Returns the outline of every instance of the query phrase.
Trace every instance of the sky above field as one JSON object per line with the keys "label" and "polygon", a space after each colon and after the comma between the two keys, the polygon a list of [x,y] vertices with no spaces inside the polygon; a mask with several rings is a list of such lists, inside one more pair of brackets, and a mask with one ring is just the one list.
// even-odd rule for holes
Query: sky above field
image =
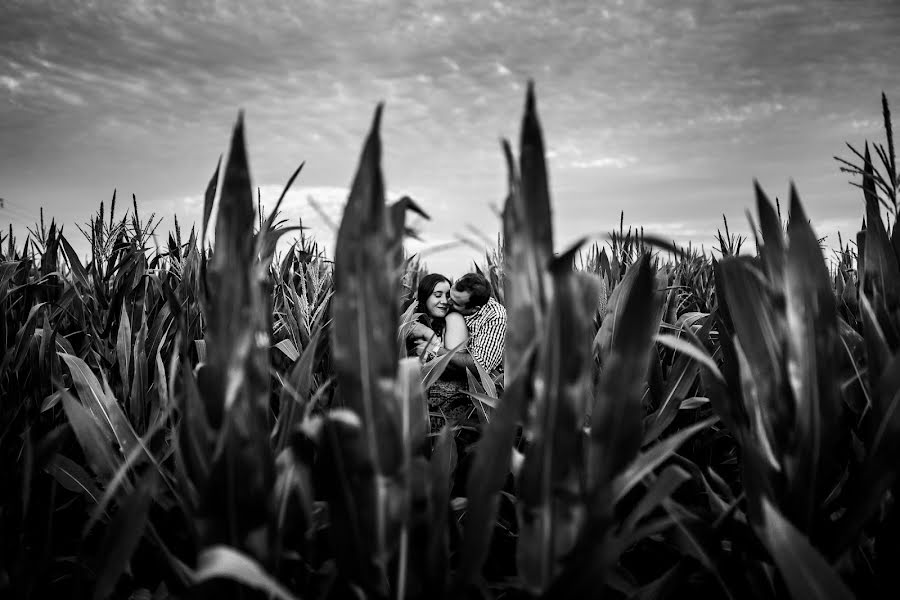
{"label": "sky above field", "polygon": [[710,246],[724,214],[734,230],[749,232],[745,211],[753,206],[752,180],[756,177],[770,194],[785,199],[792,178],[819,235],[852,237],[862,220],[862,199],[832,157],[850,155],[843,142],[883,141],[880,95],[884,89],[899,115],[900,2],[889,0],[774,2],[713,0],[552,2],[459,0],[454,2],[294,1],[1,0],[0,9],[0,195],[0,226],[32,224],[40,207],[74,231],[117,188],[120,201],[136,195],[142,214],[178,215],[182,223],[200,222],[204,187],[228,142],[238,110],[244,108],[252,174],[266,204],[272,205],[297,164],[307,164],[284,208],[291,221],[300,217],[328,247],[377,102],[385,101],[383,166],[390,200],[408,193],[433,217],[420,225],[426,248],[465,236],[476,243],[425,255],[431,268],[460,275],[496,235],[506,179],[499,139],[518,140],[526,80],[534,78],[548,152],[557,246],[617,227],[621,210],[627,223],[669,238]]}

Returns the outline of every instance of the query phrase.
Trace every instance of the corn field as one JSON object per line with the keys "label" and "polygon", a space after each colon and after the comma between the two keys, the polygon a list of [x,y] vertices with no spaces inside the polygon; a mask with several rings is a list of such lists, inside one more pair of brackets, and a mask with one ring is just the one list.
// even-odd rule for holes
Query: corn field
{"label": "corn field", "polygon": [[509,313],[503,393],[470,377],[474,426],[447,426],[431,435],[425,390],[445,366],[405,357],[399,333],[402,303],[412,297],[424,266],[403,253],[407,211],[423,212],[409,197],[388,205],[381,168],[380,105],[377,109],[351,187],[331,262],[306,235],[276,256],[279,238],[296,230],[278,219],[280,200],[268,216],[255,201],[240,116],[225,160],[207,183],[202,228],[169,233],[163,246],[150,246],[158,223],[138,216],[137,203],[124,216],[102,206],[81,231],[92,242],[89,257],[80,257],[56,222],[37,224],[20,244],[11,228],[0,240],[0,459],[6,485],[0,487],[0,594],[7,598],[577,598],[869,598],[900,594],[900,276],[898,181],[888,103],[882,98],[887,141],[839,162],[862,190],[864,227],[829,266],[795,189],[791,188],[788,221],[757,185],[753,253],[740,252],[745,240],[725,229],[712,256],[621,226],[605,246],[583,242],[555,255],[543,136],[532,86],[527,93],[517,154],[503,141],[508,180],[500,241],[480,266]]}

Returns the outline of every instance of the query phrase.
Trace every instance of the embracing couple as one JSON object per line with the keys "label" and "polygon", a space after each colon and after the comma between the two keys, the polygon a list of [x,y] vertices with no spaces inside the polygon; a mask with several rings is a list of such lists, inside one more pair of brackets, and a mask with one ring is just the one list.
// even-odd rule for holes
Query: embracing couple
{"label": "embracing couple", "polygon": [[442,375],[427,391],[432,431],[438,430],[446,422],[457,422],[465,420],[473,408],[472,400],[465,393],[468,389],[467,369],[479,380],[481,370],[497,383],[501,383],[504,346],[507,323],[506,309],[492,297],[490,282],[480,273],[467,273],[454,282],[442,274],[430,274],[421,278],[418,285],[414,313],[417,319],[406,330],[407,354],[421,357],[426,362],[444,355],[456,349]]}

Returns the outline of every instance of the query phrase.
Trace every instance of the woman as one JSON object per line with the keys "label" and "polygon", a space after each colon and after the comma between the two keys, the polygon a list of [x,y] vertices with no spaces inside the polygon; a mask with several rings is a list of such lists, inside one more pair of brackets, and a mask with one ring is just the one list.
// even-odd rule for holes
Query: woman
{"label": "woman", "polygon": [[[418,355],[427,361],[433,359],[438,348],[454,349],[468,340],[468,330],[463,316],[455,312],[450,312],[450,297],[451,281],[445,276],[438,274],[428,274],[420,280],[417,290],[417,306],[415,310],[418,316],[415,322],[409,329],[406,337],[407,355]],[[462,374],[455,375],[445,370],[439,379],[427,390],[427,394],[432,432],[440,430],[445,420],[453,422],[463,419],[472,408],[472,404],[466,393],[468,383]],[[416,353],[419,347],[425,348],[420,353]]]}

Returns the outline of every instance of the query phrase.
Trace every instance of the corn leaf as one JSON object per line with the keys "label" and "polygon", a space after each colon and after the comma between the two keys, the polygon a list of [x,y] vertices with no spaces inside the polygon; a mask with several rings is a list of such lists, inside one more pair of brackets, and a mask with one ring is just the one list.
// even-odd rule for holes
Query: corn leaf
{"label": "corn leaf", "polygon": [[791,454],[785,465],[792,489],[792,517],[802,530],[808,531],[820,501],[818,495],[833,462],[841,404],[835,354],[838,347],[837,315],[834,295],[816,237],[808,222],[796,191],[791,187],[791,214],[788,228],[789,246],[784,272],[787,352],[786,356],[795,405],[794,434],[803,450]]}
{"label": "corn leaf", "polygon": [[[272,297],[259,273],[260,266],[255,252],[253,227],[254,203],[245,139],[243,117],[241,113],[234,128],[223,177],[216,219],[215,246],[207,273],[209,286],[204,298],[205,335],[208,363],[197,370],[197,387],[204,401],[209,422],[218,429],[209,474],[209,483],[204,491],[210,496],[201,502],[212,522],[200,544],[207,544],[224,540],[244,549],[248,534],[267,535],[268,513],[260,508],[268,503],[275,476],[275,465],[269,440],[270,378],[269,352],[271,331]],[[162,313],[157,319],[162,333],[166,328]],[[155,345],[164,337],[161,333],[152,337]],[[263,556],[266,549],[255,548]]]}
{"label": "corn leaf", "polygon": [[207,186],[204,197],[204,204],[201,236],[200,241],[201,247],[204,247],[209,220],[211,216],[217,189],[221,164],[221,155],[217,163],[216,168]]}
{"label": "corn leaf", "polygon": [[449,365],[453,356],[459,352],[464,351],[468,341],[466,340],[439,357],[427,363],[424,363],[423,370],[423,388],[427,390],[439,379]]}
{"label": "corn leaf", "polygon": [[874,308],[870,302],[867,294],[863,293],[859,297],[859,305],[866,350],[867,371],[870,387],[876,388],[884,368],[891,358],[891,350]]}
{"label": "corn leaf", "polygon": [[507,167],[509,189],[503,211],[504,269],[504,297],[508,318],[504,365],[506,375],[504,400],[484,429],[467,481],[469,500],[460,555],[461,563],[453,587],[455,595],[463,594],[479,575],[488,553],[499,502],[499,493],[510,470],[510,454],[517,425],[523,418],[533,392],[530,374],[535,340],[541,330],[545,299],[544,269],[550,259],[553,245],[546,168],[541,130],[536,108],[533,85],[529,83],[520,135],[520,169],[529,169],[526,175],[517,168],[509,145],[504,139],[502,146]]}
{"label": "corn leaf", "polygon": [[629,540],[625,547],[630,547],[636,540],[630,537],[640,521],[655,510],[661,507],[662,501],[670,496],[685,482],[692,478],[689,473],[677,465],[670,465],[664,469],[654,481],[649,485],[647,490],[633,510],[629,513],[618,534],[622,538]]}
{"label": "corn leaf", "polygon": [[772,556],[794,600],[816,598],[828,600],[835,599],[853,599],[854,595],[833,569],[810,543],[806,536],[787,520],[769,500],[764,498],[762,502],[764,522],[760,534],[765,544]]}
{"label": "corn leaf", "polygon": [[198,568],[192,575],[193,583],[198,584],[216,579],[229,579],[240,583],[250,588],[264,592],[267,596],[281,600],[297,600],[295,596],[268,573],[252,558],[231,547],[219,545],[207,548],[201,551],[198,557]]}
{"label": "corn leaf", "polygon": [[660,333],[655,336],[655,340],[661,344],[687,356],[703,367],[714,377],[720,381],[724,382],[724,378],[715,362],[705,349],[694,344],[686,339],[668,334],[664,334]]}
{"label": "corn leaf", "polygon": [[204,403],[186,357],[182,357],[181,373],[182,391],[178,408],[181,416],[175,446],[188,475],[198,487],[203,487],[209,478],[213,438],[213,430],[208,421]]}
{"label": "corn leaf", "polygon": [[403,269],[404,261],[404,249],[403,242],[409,232],[406,226],[406,215],[408,211],[426,219],[430,218],[413,199],[408,196],[403,196],[387,208],[387,254],[392,272]]}
{"label": "corn leaf", "polygon": [[[717,266],[717,286],[721,286],[728,314],[732,320],[738,343],[733,345],[735,352],[733,357],[729,351],[726,355],[732,365],[740,363],[735,357],[739,355],[745,358],[745,366],[733,375],[743,384],[743,407],[714,405],[716,410],[725,414],[735,424],[743,422],[745,413],[767,442],[776,458],[783,455],[794,425],[794,404],[784,401],[785,394],[789,392],[785,369],[785,337],[787,329],[784,312],[776,307],[783,301],[783,291],[772,289],[752,260],[740,256],[723,259]],[[730,343],[723,340],[722,344],[723,352]]]}
{"label": "corn leaf", "polygon": [[122,454],[127,456],[138,444],[138,437],[116,400],[105,392],[96,377],[82,360],[76,356],[61,352],[60,356],[69,368],[78,395],[85,407],[88,408],[98,423],[103,423],[116,440]]}
{"label": "corn leaf", "polygon": [[633,460],[640,448],[642,420],[641,393],[643,389],[649,356],[659,324],[653,317],[660,316],[655,306],[654,276],[651,269],[649,254],[644,254],[641,260],[628,267],[634,274],[630,284],[623,285],[629,274],[616,289],[621,294],[612,313],[605,318],[616,321],[611,327],[609,351],[603,363],[591,416],[591,443],[587,471],[590,490],[605,485]]}
{"label": "corn leaf", "polygon": [[151,469],[123,502],[111,520],[101,545],[99,556],[102,563],[94,590],[93,599],[100,600],[109,597],[114,591],[119,578],[126,570],[147,526],[150,507],[153,501],[159,476],[156,470]]}
{"label": "corn leaf", "polygon": [[694,424],[675,433],[642,452],[617,476],[612,485],[613,492],[612,494],[613,502],[618,502],[645,477],[669,458],[689,439],[698,433],[708,428],[717,421],[719,417],[710,417]]}
{"label": "corn leaf", "polygon": [[[386,585],[385,567],[389,545],[387,497],[382,486],[388,483],[382,478],[396,475],[402,464],[401,411],[397,405],[394,381],[397,373],[398,347],[396,336],[398,316],[393,303],[385,301],[397,286],[387,249],[384,185],[381,172],[381,144],[379,134],[382,106],[378,105],[363,150],[338,233],[335,253],[334,294],[332,301],[332,354],[337,382],[336,402],[354,412],[361,421],[361,429],[333,428],[330,449],[336,471],[332,476],[336,481],[329,488],[335,503],[334,522],[346,522],[333,533],[355,540],[359,545],[356,550],[338,553],[338,564],[350,579],[369,593],[380,593]],[[346,498],[337,502],[337,495]]]}
{"label": "corn leaf", "polygon": [[602,365],[609,357],[613,343],[618,334],[618,330],[621,324],[621,314],[625,306],[625,299],[629,296],[631,288],[640,270],[636,268],[629,268],[613,290],[608,299],[605,313],[602,317],[601,325],[594,339],[594,352],[599,358]]}
{"label": "corn leaf", "polygon": [[87,459],[89,465],[95,474],[105,479],[112,477],[120,461],[112,451],[114,440],[112,433],[87,409],[65,390],[60,389],[64,409],[70,424]]}
{"label": "corn leaf", "polygon": [[396,282],[389,271],[384,252],[386,243],[384,187],[381,172],[381,147],[379,132],[382,106],[379,106],[363,151],[338,234],[335,261],[335,294],[332,305],[332,341],[337,383],[343,403],[357,413],[363,421],[373,455],[381,468],[389,471],[399,463],[399,434],[394,416],[384,409],[390,406],[385,382],[394,378],[397,366],[396,337],[397,316],[393,306],[382,300],[390,296]]}
{"label": "corn leaf", "polygon": [[129,396],[129,411],[138,428],[143,428],[145,423],[146,395],[148,383],[146,343],[148,334],[147,327],[147,315],[145,311],[140,312],[140,326],[134,339],[134,344],[131,349],[133,369],[133,374]]}
{"label": "corn leaf", "polygon": [[308,400],[314,381],[314,368],[323,329],[317,328],[299,359],[293,366],[281,392],[278,422],[276,426],[276,443],[273,449],[277,455],[286,447],[289,436],[300,419],[302,405]]}
{"label": "corn leaf", "polygon": [[572,268],[576,246],[555,260],[551,268],[553,279],[553,299],[545,318],[545,329],[537,360],[540,393],[534,399],[535,420],[529,424],[530,440],[519,480],[519,501],[517,505],[520,521],[520,530],[517,548],[518,566],[524,585],[534,593],[540,593],[551,581],[558,559],[569,551],[574,543],[582,507],[575,500],[578,496],[577,483],[580,479],[583,466],[579,460],[581,432],[592,390],[592,357],[590,332],[582,326],[596,310],[594,305],[584,306],[581,288],[583,281],[575,277]]}
{"label": "corn leaf", "polygon": [[82,537],[86,538],[92,528],[106,512],[109,504],[123,492],[130,492],[135,486],[128,476],[145,456],[149,456],[157,470],[161,473],[159,463],[155,461],[146,449],[147,444],[166,422],[163,418],[154,423],[144,436],[144,440],[130,452],[118,466],[115,474],[107,481],[102,495],[97,501],[91,512],[89,519],[82,528]]}
{"label": "corn leaf", "polygon": [[399,361],[396,382],[396,397],[401,410],[404,452],[408,454],[407,461],[411,459],[411,454],[417,454],[425,442],[429,429],[427,402],[422,384],[418,358],[407,358]]}
{"label": "corn leaf", "polygon": [[759,249],[759,253],[768,275],[774,287],[779,289],[783,286],[784,272],[784,258],[785,248],[784,233],[780,219],[773,207],[771,202],[757,181],[753,180],[757,202],[757,210],[759,217],[763,243]]}
{"label": "corn leaf", "polygon": [[882,504],[886,493],[897,480],[896,457],[900,449],[900,354],[896,354],[887,365],[873,394],[873,405],[870,417],[877,427],[868,443],[868,456],[859,476],[858,482],[849,489],[847,501],[848,508],[824,538],[829,542],[829,555],[838,555],[865,533],[863,528],[873,514]]}
{"label": "corn leaf", "polygon": [[649,443],[657,439],[676,417],[679,408],[683,408],[686,396],[699,375],[699,366],[696,360],[687,353],[679,353],[669,373],[660,405],[654,414],[645,419],[645,432],[643,438],[643,444]]}
{"label": "corn leaf", "polygon": [[279,350],[292,362],[296,361],[300,356],[296,346],[290,339],[285,339],[278,342],[274,347]]}
{"label": "corn leaf", "polygon": [[24,323],[17,333],[14,355],[13,369],[18,372],[28,357],[28,348],[33,339],[37,326],[39,317],[43,314],[46,304],[47,303],[41,302],[32,306]]}
{"label": "corn leaf", "polygon": [[875,186],[873,169],[867,145],[866,145],[864,166],[863,187],[866,205],[866,221],[864,257],[864,268],[860,269],[860,280],[861,288],[876,304],[876,310],[880,310],[882,301],[888,309],[895,309],[900,303],[900,264],[891,244],[880,214],[880,203]]}
{"label": "corn leaf", "polygon": [[335,558],[341,573],[356,585],[385,594],[387,586],[385,539],[387,525],[385,521],[386,507],[382,504],[386,498],[384,478],[377,478],[378,465],[369,448],[368,438],[361,420],[355,411],[339,409],[329,412],[322,421],[320,450],[317,462],[322,493],[328,499],[331,518],[330,532],[335,542]]}
{"label": "corn leaf", "polygon": [[123,390],[130,390],[130,385],[131,350],[131,326],[127,311],[123,304],[121,311],[116,346],[118,361],[118,366]]}
{"label": "corn leaf", "polygon": [[206,337],[209,363],[225,377],[227,396],[216,401],[225,401],[226,408],[238,400],[238,396],[249,393],[244,386],[246,374],[242,365],[244,358],[262,354],[251,339],[256,322],[262,316],[253,314],[255,285],[252,279],[255,260],[252,234],[253,210],[252,190],[244,138],[243,115],[239,115],[232,137],[231,146],[225,169],[216,220],[215,247],[207,274],[210,287],[210,296],[208,301]]}
{"label": "corn leaf", "polygon": [[83,495],[95,505],[101,497],[101,492],[91,477],[80,465],[60,454],[55,454],[44,469],[66,489]]}
{"label": "corn leaf", "polygon": [[77,254],[68,241],[60,231],[59,240],[60,242],[75,279],[81,286],[86,291],[92,288],[89,281],[87,272]]}
{"label": "corn leaf", "polygon": [[448,526],[450,514],[450,494],[458,459],[456,445],[452,430],[445,426],[438,434],[432,453],[429,465],[430,490],[429,495],[429,535],[425,555],[425,580],[427,589],[445,591],[450,573],[446,567],[450,551]]}
{"label": "corn leaf", "polygon": [[526,93],[526,102],[520,137],[520,156],[521,196],[520,213],[527,225],[528,245],[532,247],[534,256],[549,258],[553,251],[553,241],[550,194],[545,157],[543,136],[537,112],[533,81],[529,81]]}

